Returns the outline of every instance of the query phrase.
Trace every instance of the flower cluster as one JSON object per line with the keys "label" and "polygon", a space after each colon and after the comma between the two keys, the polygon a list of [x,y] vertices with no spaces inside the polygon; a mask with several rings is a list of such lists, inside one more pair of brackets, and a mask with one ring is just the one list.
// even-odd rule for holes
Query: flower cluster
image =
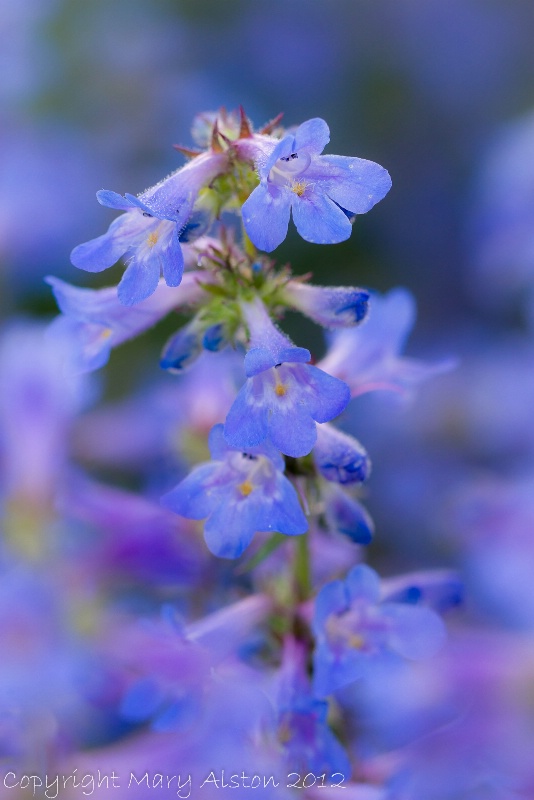
{"label": "flower cluster", "polygon": [[[332,244],[348,239],[355,219],[387,195],[391,181],[384,167],[361,158],[321,154],[330,139],[326,122],[316,118],[284,131],[278,118],[256,132],[243,111],[202,115],[193,126],[198,149],[178,148],[188,159],[185,165],[139,195],[100,190],[99,203],[122,212],[103,235],[73,249],[72,264],[89,272],[101,272],[122,259],[126,268],[117,288],[79,288],[53,277],[48,278],[61,312],[45,334],[46,348],[61,355],[62,369],[76,385],[87,386],[88,374],[113,361],[112,350],[167,318],[182,320],[160,351],[163,385],[84,416],[76,431],[76,455],[98,475],[126,471],[129,485],[147,486],[143,498],[70,467],[72,453],[64,453],[52,489],[46,480],[37,505],[85,531],[99,530],[96,540],[84,545],[63,570],[75,584],[83,622],[71,623],[60,649],[70,686],[75,680],[72,652],[76,628],[86,625],[97,640],[98,662],[84,661],[82,669],[95,669],[93,697],[110,711],[117,732],[98,753],[99,765],[149,762],[157,751],[159,770],[172,769],[177,757],[197,776],[238,760],[258,764],[256,772],[303,769],[334,790],[336,774],[342,775],[354,798],[380,798],[380,790],[355,771],[352,726],[344,730],[346,694],[383,668],[399,668],[434,655],[444,640],[445,628],[439,614],[457,586],[450,574],[430,572],[383,581],[363,560],[363,547],[373,539],[374,523],[361,501],[372,464],[365,447],[347,428],[347,407],[358,394],[378,390],[403,391],[450,367],[406,358],[400,353],[413,318],[412,296],[400,288],[384,298],[357,286],[318,286],[278,265],[270,255],[285,239],[291,215],[299,235],[311,243]],[[281,327],[286,311],[298,311],[329,330],[326,355],[316,363],[309,349],[291,340]],[[60,749],[69,726],[55,696],[49,710],[58,720],[46,743]],[[139,620],[138,611],[124,612],[135,581],[144,587],[137,601],[151,619]],[[82,731],[75,741],[80,767],[90,772],[94,765]],[[47,417],[35,431],[46,455],[57,445],[46,440]],[[95,585],[112,594],[109,603],[92,602]],[[13,679],[17,697],[25,697],[26,675]],[[5,498],[17,515],[28,498]],[[6,467],[17,461],[15,446],[5,456]],[[60,418],[69,424],[74,413],[69,406]],[[40,614],[28,626],[35,639]],[[116,687],[105,702],[103,685]],[[287,797],[283,786],[272,797]],[[124,740],[124,729],[138,733]]]}
{"label": "flower cluster", "polygon": [[[49,279],[63,315],[53,326],[54,334],[70,334],[75,342],[72,368],[83,372],[98,368],[107,361],[112,348],[146,329],[175,309],[192,310],[191,320],[173,335],[162,350],[161,367],[180,374],[204,351],[219,351],[230,345],[245,348],[244,381],[225,417],[224,426],[213,430],[212,461],[196,469],[186,481],[167,495],[165,503],[185,517],[207,520],[205,528],[207,544],[214,554],[237,558],[257,531],[303,533],[308,527],[294,487],[284,476],[284,457],[304,459],[313,451],[318,476],[342,484],[363,482],[370,469],[364,447],[325,425],[343,413],[350,399],[350,386],[328,371],[311,364],[310,350],[294,345],[275,323],[286,309],[297,309],[328,329],[354,328],[368,317],[369,291],[353,287],[318,287],[292,277],[287,268],[279,271],[266,255],[285,239],[291,209],[298,230],[309,242],[332,243],[347,239],[355,216],[368,210],[388,192],[391,182],[386,169],[365,159],[320,155],[330,138],[326,122],[315,118],[285,133],[276,119],[256,133],[242,110],[238,114],[208,116],[194,131],[203,150],[183,150],[189,159],[185,166],[137,196],[102,190],[97,193],[99,203],[123,212],[105,234],[72,250],[73,265],[91,272],[103,271],[124,256],[128,264],[117,289],[78,289],[54,278]],[[236,242],[235,232],[217,222],[224,211],[241,214],[245,233],[242,247]],[[259,461],[246,475],[238,466],[238,454]]]}

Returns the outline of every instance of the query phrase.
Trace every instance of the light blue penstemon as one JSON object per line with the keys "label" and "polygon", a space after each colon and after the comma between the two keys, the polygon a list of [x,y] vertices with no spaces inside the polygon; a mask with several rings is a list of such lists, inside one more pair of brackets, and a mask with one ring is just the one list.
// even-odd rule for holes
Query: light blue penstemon
{"label": "light blue penstemon", "polygon": [[191,519],[206,519],[204,531],[207,545],[215,555],[225,558],[238,558],[251,542],[255,532],[277,531],[287,535],[305,534],[308,525],[296,492],[289,480],[283,474],[284,462],[279,453],[270,445],[248,449],[244,452],[228,446],[223,435],[223,427],[220,423],[211,430],[209,444],[212,461],[199,465],[176,487],[162,498],[162,504],[176,513]]}
{"label": "light blue penstemon", "polygon": [[[71,252],[71,262],[78,268],[91,272],[100,272],[110,267],[126,254],[129,258],[128,265],[118,287],[119,300],[125,305],[133,305],[149,297],[156,289],[161,274],[169,287],[176,287],[181,283],[184,267],[184,259],[180,243],[188,234],[186,227],[190,222],[196,200],[201,189],[226,168],[228,159],[225,154],[208,151],[200,155],[153,187],[136,197],[128,193],[123,197],[114,191],[102,190],[97,193],[97,199],[102,205],[126,212],[112,222],[107,232],[101,236],[78,246]],[[204,230],[196,230],[197,237]],[[192,228],[198,228],[195,221]]]}
{"label": "light blue penstemon", "polygon": [[350,570],[345,581],[336,580],[324,586],[316,600],[315,607],[314,632],[317,644],[314,659],[314,689],[317,696],[323,697],[368,674],[382,662],[398,657],[417,660],[427,658],[434,654],[444,641],[445,629],[441,618],[430,608],[404,603],[391,602],[382,600],[380,579],[376,572],[366,565],[360,564]]}
{"label": "light blue penstemon", "polygon": [[331,244],[343,241],[350,237],[352,216],[366,212],[385,196],[391,187],[391,180],[387,171],[377,163],[360,158],[320,154],[330,139],[329,128],[324,120],[317,118],[303,123],[297,129],[280,140],[266,160],[257,164],[260,182],[242,207],[244,225],[251,241],[259,248],[270,253],[285,239],[291,211],[298,232],[306,240],[314,243]]}
{"label": "light blue penstemon", "polygon": [[73,286],[57,278],[49,276],[46,280],[52,287],[61,314],[52,324],[50,330],[52,335],[66,336],[71,340],[72,348],[70,367],[74,373],[94,371],[105,365],[113,348],[149,329],[172,310],[199,301],[202,297],[203,291],[197,280],[200,276],[197,271],[187,272],[180,286],[171,288],[161,280],[151,296],[133,307],[127,307],[119,302],[115,286],[96,290]]}
{"label": "light blue penstemon", "polygon": [[128,255],[129,262],[117,290],[120,302],[125,305],[135,305],[153,294],[162,274],[168,286],[175,287],[181,283],[184,267],[184,260],[179,240],[180,227],[176,222],[156,217],[131,196],[124,198],[114,192],[102,191],[97,194],[100,203],[126,212],[112,222],[106,233],[74,248],[71,254],[71,262],[78,268],[91,272],[100,272],[112,266],[123,256]]}
{"label": "light blue penstemon", "polygon": [[227,416],[224,431],[227,442],[235,447],[243,448],[259,445],[267,439],[286,456],[299,457],[307,455],[312,449],[317,439],[316,422],[327,422],[340,414],[349,402],[350,392],[347,385],[308,363],[312,357],[306,348],[297,347],[274,326],[262,302],[257,300],[242,305],[243,314],[250,334],[250,347],[244,363],[247,380],[239,392]]}

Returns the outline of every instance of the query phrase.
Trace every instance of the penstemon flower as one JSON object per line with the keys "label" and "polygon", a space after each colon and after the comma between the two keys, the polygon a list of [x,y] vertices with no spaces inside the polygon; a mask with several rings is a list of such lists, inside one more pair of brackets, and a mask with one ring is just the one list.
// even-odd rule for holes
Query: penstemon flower
{"label": "penstemon flower", "polygon": [[[353,397],[379,388],[404,392],[451,362],[431,366],[399,355],[414,317],[413,298],[402,289],[381,298],[358,286],[317,286],[266,256],[285,239],[290,217],[306,241],[327,244],[345,241],[355,215],[365,213],[388,193],[391,183],[386,169],[366,159],[322,154],[331,134],[321,118],[284,131],[279,117],[256,131],[243,111],[200,114],[192,129],[197,149],[177,147],[189,159],[185,165],[137,196],[103,190],[96,194],[101,204],[123,212],[100,237],[80,245],[71,252],[74,266],[99,273],[125,257],[126,269],[117,287],[79,288],[48,277],[61,313],[50,327],[47,343],[59,351],[68,343],[66,360],[72,377],[105,366],[113,349],[177,312],[160,352],[161,384],[89,415],[81,423],[76,438],[78,456],[87,464],[112,474],[123,468],[128,485],[141,487],[144,497],[85,475],[82,466],[69,474],[68,459],[43,480],[45,459],[39,459],[40,504],[50,515],[54,509],[65,519],[50,531],[53,546],[42,553],[56,553],[71,524],[81,553],[70,543],[64,586],[77,586],[73,616],[96,639],[99,687],[89,687],[115,727],[109,743],[96,752],[99,765],[124,762],[176,769],[176,763],[192,765],[188,779],[180,782],[180,798],[193,786],[204,787],[206,798],[217,795],[218,787],[248,788],[245,777],[224,772],[249,757],[255,774],[273,772],[265,797],[288,798],[290,786],[279,786],[273,775],[302,770],[303,797],[334,796],[341,776],[351,798],[386,798],[379,785],[384,768],[367,772],[350,692],[341,691],[378,670],[402,670],[406,660],[421,660],[437,651],[445,636],[437,611],[457,604],[461,591],[453,572],[416,572],[382,580],[364,561],[364,550],[376,531],[371,516],[361,503],[371,464],[366,448],[335,423]],[[37,430],[46,445],[45,424],[55,417],[52,408],[42,411],[41,383],[47,387],[45,405],[61,404],[62,392],[49,392],[46,380],[35,382],[31,366],[21,368],[20,429]],[[315,365],[309,348],[296,345],[282,330],[284,313],[297,311],[329,330],[327,355]],[[61,713],[57,730],[47,718],[38,728],[53,731],[42,742],[27,736],[31,753],[49,753],[57,763],[70,734]],[[0,466],[9,473],[17,445],[0,413]],[[16,663],[17,640],[10,627],[5,639],[6,663]],[[93,742],[106,740],[98,726],[79,746],[92,751]],[[0,691],[0,720],[12,711]],[[14,700],[23,707],[26,673]],[[92,770],[93,756],[79,752],[80,763]],[[112,676],[113,688],[105,695],[103,674]],[[13,723],[8,729],[15,742],[24,738]],[[0,399],[8,394],[9,374],[0,389]],[[37,503],[39,493],[26,492],[22,498]],[[160,603],[172,599],[158,622]],[[0,497],[13,503],[11,486]],[[54,428],[54,451],[63,453]],[[371,774],[376,787],[360,782]],[[137,732],[124,743],[123,730]]]}
{"label": "penstemon flower", "polygon": [[122,256],[129,255],[129,262],[118,288],[119,300],[126,305],[134,305],[152,295],[162,274],[167,286],[176,287],[181,283],[184,267],[184,259],[180,239],[192,213],[194,204],[200,190],[222,171],[226,164],[226,158],[221,153],[205,153],[154,187],[146,191],[137,198],[129,194],[123,197],[112,191],[103,190],[97,193],[97,199],[103,205],[126,212],[111,223],[108,233],[78,246],[72,251],[71,260],[75,266],[90,272],[100,272],[115,264]]}
{"label": "penstemon flower", "polygon": [[57,278],[48,277],[47,281],[51,286],[62,314],[54,323],[54,330],[70,337],[73,345],[72,368],[80,373],[101,368],[108,360],[112,349],[148,329],[174,309],[199,302],[204,293],[199,284],[200,273],[191,271],[186,275],[180,287],[169,287],[161,280],[152,295],[133,307],[126,307],[120,302],[114,287],[97,290],[75,287]]}
{"label": "penstemon flower", "polygon": [[211,430],[209,443],[212,461],[198,467],[174,489],[163,498],[164,505],[183,516],[195,519],[206,519],[205,530],[206,541],[211,551],[220,557],[238,558],[250,543],[256,531],[277,531],[289,535],[303,534],[307,529],[307,523],[294,488],[283,474],[284,464],[277,451],[268,446],[249,448],[243,452],[229,446],[224,440],[222,425],[217,425]]}
{"label": "penstemon flower", "polygon": [[393,656],[415,659],[427,658],[436,652],[444,641],[444,626],[438,615],[431,609],[410,604],[381,601],[380,581],[377,573],[366,565],[358,565],[349,572],[345,581],[335,581],[323,587],[316,600],[314,631],[317,638],[317,647],[315,654],[314,688],[317,695],[323,697],[365,675]]}
{"label": "penstemon flower", "polygon": [[370,462],[366,451],[357,440],[328,424],[324,424],[317,427],[318,435],[317,444],[314,450],[314,459],[321,475],[328,480],[343,484],[359,483],[367,479],[370,472]]}
{"label": "penstemon flower", "polygon": [[246,383],[240,391],[226,419],[224,436],[233,447],[245,447],[257,445],[268,439],[284,454],[295,457],[307,455],[313,447],[317,437],[315,422],[326,422],[341,414],[350,399],[348,386],[308,363],[312,359],[308,350],[294,346],[272,323],[260,300],[242,305],[244,317],[250,333],[249,349],[245,358]]}
{"label": "penstemon flower", "polygon": [[260,184],[243,205],[243,219],[248,235],[258,248],[271,252],[285,239],[291,211],[298,232],[305,239],[313,243],[330,244],[342,242],[351,236],[351,216],[366,212],[387,194],[392,184],[388,172],[376,163],[358,158],[320,155],[330,139],[329,126],[321,119],[311,119],[299,126],[294,133],[287,134],[274,148],[267,160],[258,166]]}

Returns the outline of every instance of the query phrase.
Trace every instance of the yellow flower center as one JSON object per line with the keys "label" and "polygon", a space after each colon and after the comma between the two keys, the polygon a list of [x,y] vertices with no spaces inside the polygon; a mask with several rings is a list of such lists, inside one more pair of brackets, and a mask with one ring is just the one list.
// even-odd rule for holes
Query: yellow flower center
{"label": "yellow flower center", "polygon": [[157,233],[155,232],[151,232],[147,238],[147,244],[150,248],[154,247],[157,243],[159,238]]}
{"label": "yellow flower center", "polygon": [[291,187],[291,191],[297,195],[297,196],[302,197],[308,184],[304,181],[295,181]]}
{"label": "yellow flower center", "polygon": [[278,738],[281,744],[286,744],[292,740],[293,734],[289,725],[285,719],[280,725],[278,729]]}
{"label": "yellow flower center", "polygon": [[348,637],[347,642],[349,646],[355,649],[359,650],[363,649],[365,643],[365,639],[361,635],[353,634]]}
{"label": "yellow flower center", "polygon": [[242,483],[238,486],[238,488],[243,496],[247,497],[250,495],[254,488],[251,482],[247,479]]}
{"label": "yellow flower center", "polygon": [[286,395],[287,391],[287,389],[286,385],[279,382],[278,382],[275,387],[275,394],[279,397]]}

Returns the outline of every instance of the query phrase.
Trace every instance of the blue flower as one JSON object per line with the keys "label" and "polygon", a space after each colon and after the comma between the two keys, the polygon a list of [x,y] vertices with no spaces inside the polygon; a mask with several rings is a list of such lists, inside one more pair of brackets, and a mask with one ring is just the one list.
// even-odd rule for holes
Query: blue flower
{"label": "blue flower", "polygon": [[398,288],[383,296],[373,293],[369,302],[369,313],[360,327],[337,331],[331,333],[330,346],[325,357],[319,362],[319,366],[347,383],[350,387],[352,397],[372,391],[383,390],[406,394],[413,388],[430,377],[452,369],[455,365],[454,359],[447,359],[434,363],[428,363],[419,359],[404,357],[401,353],[415,320],[416,308],[413,296],[406,289]]}
{"label": "blue flower", "polygon": [[326,287],[309,285],[293,279],[284,288],[284,295],[290,304],[316,322],[328,328],[340,328],[351,327],[361,322],[365,319],[368,309],[369,291],[352,287]]}
{"label": "blue flower", "polygon": [[257,164],[260,182],[242,207],[243,219],[248,236],[257,247],[268,252],[272,251],[285,239],[291,211],[299,234],[307,241],[324,244],[342,242],[350,237],[352,227],[349,217],[367,212],[376,203],[384,197],[392,185],[388,172],[378,164],[363,159],[320,154],[330,138],[328,126],[322,119],[311,119],[299,126],[296,131],[285,136],[274,148],[269,157]]}
{"label": "blue flower", "polygon": [[248,448],[245,453],[228,446],[224,439],[222,425],[215,425],[210,434],[209,443],[212,461],[199,465],[176,487],[161,499],[164,505],[182,516],[193,519],[206,519],[205,536],[208,547],[216,556],[227,558],[238,558],[251,541],[255,532],[277,531],[289,535],[303,534],[308,527],[295,490],[287,478],[283,475],[284,463],[279,453],[268,447]]}
{"label": "blue flower", "polygon": [[344,535],[356,544],[367,545],[372,539],[374,532],[374,523],[369,514],[363,506],[335,484],[330,484],[325,492],[325,512],[327,521],[330,527]]}
{"label": "blue flower", "polygon": [[327,424],[318,426],[317,433],[317,443],[313,452],[315,462],[320,473],[327,480],[343,484],[357,483],[366,480],[370,472],[370,461],[364,448],[355,438],[338,430],[333,426]]}
{"label": "blue flower", "polygon": [[228,343],[224,323],[210,325],[206,329],[206,324],[199,316],[195,316],[192,320],[169,339],[164,347],[160,361],[160,366],[170,372],[181,373],[193,363],[200,355],[204,349],[213,352],[221,351]]}
{"label": "blue flower", "polygon": [[382,663],[399,656],[411,659],[421,659],[431,656],[442,644],[445,634],[444,626],[439,616],[431,609],[410,604],[380,601],[381,589],[379,575],[366,565],[358,565],[350,571],[345,581],[338,580],[324,586],[316,600],[314,630],[317,642],[314,660],[314,688],[317,696],[324,697],[370,672]]}
{"label": "blue flower", "polygon": [[181,373],[195,361],[200,355],[202,351],[202,329],[201,324],[196,316],[190,322],[178,330],[165,344],[160,360],[160,367],[172,373]]}
{"label": "blue flower", "polygon": [[233,447],[242,448],[258,445],[267,439],[284,454],[295,457],[304,456],[311,451],[317,439],[316,422],[327,422],[342,413],[350,398],[349,389],[344,383],[307,363],[311,357],[308,350],[294,346],[273,324],[261,300],[256,300],[242,306],[249,331],[251,348],[245,358],[245,370],[248,380],[241,389],[227,416],[224,430],[226,439]]}
{"label": "blue flower", "polygon": [[124,626],[118,633],[117,648],[128,665],[133,681],[128,688],[121,703],[121,715],[129,721],[138,722],[150,719],[152,728],[158,732],[169,731],[189,732],[203,719],[202,707],[213,683],[218,684],[216,669],[219,663],[231,657],[240,646],[250,638],[272,610],[272,603],[266,595],[256,594],[218,610],[188,625],[183,625],[172,606],[163,607],[160,619],[147,619]]}
{"label": "blue flower", "polygon": [[125,209],[125,213],[113,221],[105,234],[78,246],[71,252],[71,260],[75,267],[92,272],[100,272],[112,266],[123,256],[128,254],[129,262],[117,290],[119,300],[125,305],[135,305],[155,292],[162,272],[168,286],[175,287],[181,283],[184,266],[184,260],[179,240],[180,229],[175,222],[160,219],[138,206],[130,199],[124,199],[116,195],[117,200],[112,204],[110,197],[115,194],[111,192],[98,192],[99,202],[110,207]]}
{"label": "blue flower", "polygon": [[[114,192],[106,190],[97,192],[98,201],[103,205],[126,212],[112,222],[106,234],[78,246],[72,251],[71,260],[74,266],[90,272],[100,272],[110,267],[126,254],[130,259],[118,288],[119,300],[125,305],[133,305],[149,297],[156,289],[161,273],[168,286],[175,287],[181,283],[184,267],[184,258],[179,240],[189,241],[192,231],[186,227],[190,220],[199,191],[227,167],[227,158],[224,154],[207,152],[199,156],[158,184],[137,197],[127,193],[124,197]],[[198,234],[203,232],[203,225],[198,228],[196,222],[191,226]]]}
{"label": "blue flower", "polygon": [[46,279],[52,288],[62,315],[53,322],[51,328],[52,334],[68,335],[72,343],[71,369],[75,372],[86,372],[98,369],[108,361],[112,348],[150,328],[175,308],[200,300],[204,293],[198,283],[199,272],[188,272],[179,288],[167,287],[161,280],[152,296],[133,307],[126,307],[118,301],[115,287],[94,290],[72,286],[58,278],[50,277]]}

